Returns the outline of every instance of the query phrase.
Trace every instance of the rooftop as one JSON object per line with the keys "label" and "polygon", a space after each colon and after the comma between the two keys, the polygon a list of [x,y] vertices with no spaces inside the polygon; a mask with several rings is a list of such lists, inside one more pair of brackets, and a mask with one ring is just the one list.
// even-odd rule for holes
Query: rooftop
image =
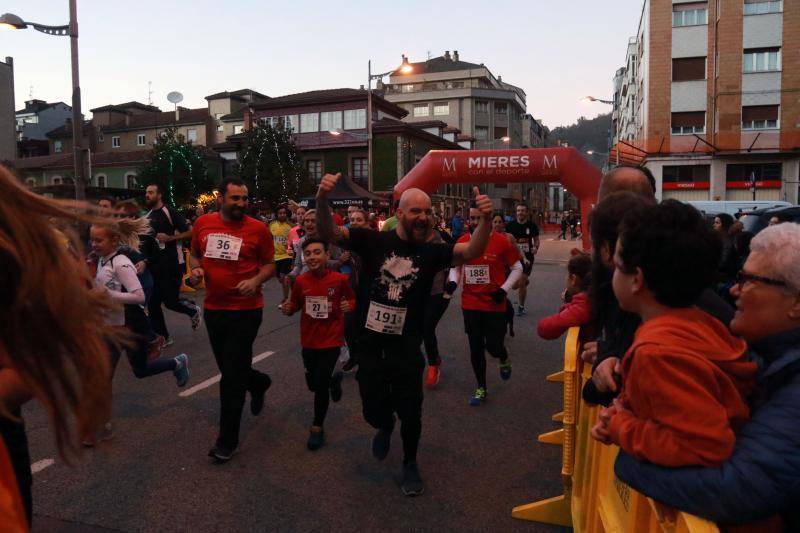
{"label": "rooftop", "polygon": [[[255,110],[276,109],[288,107],[357,101],[366,100],[368,92],[364,89],[338,88],[303,92],[272,98],[264,102],[257,103],[251,106]],[[396,116],[403,117],[408,114],[406,110],[386,100],[378,94],[373,92],[373,104],[393,112]]]}
{"label": "rooftop", "polygon": [[112,104],[96,108],[89,110],[93,113],[97,112],[110,111],[124,113],[128,113],[132,110],[154,112],[158,112],[162,111],[158,107],[141,103],[136,101],[133,101],[120,104]]}
{"label": "rooftop", "polygon": [[210,95],[205,97],[206,100],[211,100],[229,98],[236,98],[246,100],[242,97],[249,95],[251,100],[255,100],[259,99],[264,100],[271,98],[267,96],[251,89],[242,89],[234,91],[224,91]]}
{"label": "rooftop", "polygon": [[49,103],[45,101],[41,100],[34,99],[25,102],[25,108],[16,111],[15,113],[17,114],[38,113],[44,110],[59,104],[66,105],[64,102],[55,102]]}

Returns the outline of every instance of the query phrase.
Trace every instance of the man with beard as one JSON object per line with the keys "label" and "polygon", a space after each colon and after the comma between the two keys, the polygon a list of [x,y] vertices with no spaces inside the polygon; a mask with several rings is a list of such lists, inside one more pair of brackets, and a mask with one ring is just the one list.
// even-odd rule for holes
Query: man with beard
{"label": "man with beard", "polygon": [[220,462],[227,462],[237,450],[242,409],[248,391],[251,396],[250,408],[253,415],[259,415],[263,408],[265,394],[271,383],[271,377],[252,368],[252,347],[262,320],[263,304],[261,285],[275,274],[273,239],[265,224],[244,214],[248,203],[247,188],[241,180],[227,177],[220,185],[221,210],[198,218],[193,233],[190,257],[192,280],[197,281],[205,277],[206,289],[204,308],[207,329],[212,350],[221,374],[220,391],[221,414],[219,435],[208,455]]}
{"label": "man with beard", "polygon": [[522,316],[527,313],[525,306],[527,293],[534,257],[538,250],[540,245],[539,228],[534,222],[530,220],[528,206],[524,203],[518,203],[515,209],[516,219],[506,224],[506,232],[510,234],[516,239],[517,245],[523,257],[523,268],[522,277],[518,285],[518,299],[517,316]]}
{"label": "man with beard", "polygon": [[179,241],[192,235],[192,231],[183,216],[175,210],[165,205],[162,200],[162,192],[158,184],[150,184],[146,187],[145,198],[146,205],[150,210],[147,215],[154,236],[159,245],[148,258],[149,268],[153,277],[153,291],[147,303],[150,321],[155,334],[165,337],[164,347],[172,344],[161,307],[162,303],[170,310],[190,316],[192,328],[196,330],[201,323],[202,315],[199,307],[191,302],[178,298],[183,274],[182,263],[182,253],[179,249]]}
{"label": "man with beard", "polygon": [[316,218],[318,235],[325,240],[337,242],[356,253],[361,258],[356,312],[360,331],[358,379],[365,421],[378,430],[372,441],[372,453],[380,461],[388,456],[396,412],[400,420],[404,454],[402,480],[402,493],[410,496],[422,494],[424,487],[416,464],[418,444],[421,432],[422,380],[425,363],[421,349],[425,306],[436,273],[449,266],[461,264],[484,253],[491,230],[491,200],[474,188],[476,204],[482,217],[469,243],[452,244],[427,242],[433,219],[429,195],[418,189],[409,189],[402,194],[396,214],[398,221],[397,229],[386,232],[376,232],[363,228],[343,228],[334,226],[327,197],[341,176],[328,174],[323,177],[318,190]]}

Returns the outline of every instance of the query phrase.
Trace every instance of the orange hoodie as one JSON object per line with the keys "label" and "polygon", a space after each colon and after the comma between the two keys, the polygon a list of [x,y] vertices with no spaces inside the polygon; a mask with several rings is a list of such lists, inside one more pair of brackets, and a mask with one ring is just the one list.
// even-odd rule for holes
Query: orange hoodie
{"label": "orange hoodie", "polygon": [[619,398],[630,411],[617,413],[612,417],[608,427],[611,439],[630,455],[662,466],[715,465],[729,458],[733,450],[736,431],[749,416],[746,400],[755,382],[756,364],[747,360],[745,342],[733,336],[721,322],[697,308],[673,309],[670,313],[644,322],[636,332],[633,344],[622,359],[623,385]]}

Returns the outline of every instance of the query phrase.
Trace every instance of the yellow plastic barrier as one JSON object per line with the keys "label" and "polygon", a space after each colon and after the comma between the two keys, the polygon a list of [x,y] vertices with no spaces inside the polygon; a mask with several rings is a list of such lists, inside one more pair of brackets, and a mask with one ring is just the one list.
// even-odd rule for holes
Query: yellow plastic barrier
{"label": "yellow plastic barrier", "polygon": [[[581,362],[578,356],[579,349],[578,328],[571,328],[568,333],[565,345],[563,380],[564,386],[564,411],[553,416],[563,419],[563,427],[560,434],[563,438],[562,469],[563,495],[515,507],[511,515],[516,518],[573,527],[574,531],[581,533],[625,532],[674,533],[719,533],[717,526],[706,520],[661,505],[641,494],[616,478],[613,467],[619,449],[615,446],[604,445],[591,438],[589,433],[597,418],[599,408],[582,402],[580,393],[585,382],[591,378],[591,368]],[[539,441],[552,442],[553,431],[539,436]]]}

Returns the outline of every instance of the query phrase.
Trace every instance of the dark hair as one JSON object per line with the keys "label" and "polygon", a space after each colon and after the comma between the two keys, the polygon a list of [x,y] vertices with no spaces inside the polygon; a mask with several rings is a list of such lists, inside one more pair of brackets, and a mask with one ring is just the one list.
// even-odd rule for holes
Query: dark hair
{"label": "dark hair", "polygon": [[524,207],[526,210],[529,209],[528,205],[524,202],[517,202],[515,205],[515,209],[519,207]]}
{"label": "dark hair", "polygon": [[98,205],[101,201],[108,201],[111,205],[113,207],[115,206],[117,202],[116,201],[113,197],[109,196],[102,196],[97,199],[97,201]]}
{"label": "dark hair", "polygon": [[734,222],[734,218],[730,214],[726,213],[719,213],[714,216],[719,219],[721,223],[723,232],[727,233],[730,228]]}
{"label": "dark hair", "polygon": [[569,273],[575,275],[578,279],[580,289],[585,291],[589,286],[591,279],[592,261],[590,256],[585,253],[578,253],[570,259],[567,265],[567,269]]}
{"label": "dark hair", "polygon": [[233,177],[226,177],[219,183],[218,189],[220,196],[224,198],[226,194],[229,185],[240,186],[246,186],[245,182],[239,178]]}
{"label": "dark hair", "polygon": [[626,214],[620,227],[621,246],[618,251],[623,264],[618,266],[622,272],[632,272],[637,268],[641,269],[646,285],[660,304],[670,307],[686,307],[692,305],[704,290],[710,286],[715,278],[721,255],[721,243],[719,237],[708,226],[702,216],[694,207],[671,198],[654,207],[630,211]]}
{"label": "dark hair", "polygon": [[287,212],[287,216],[291,215],[291,212],[287,204],[279,204],[275,209],[275,214],[277,215],[280,210],[284,210]]}
{"label": "dark hair", "polygon": [[317,237],[309,237],[303,241],[302,245],[302,249],[305,250],[309,245],[317,243],[322,244],[325,251],[329,251],[329,244],[327,241]]}
{"label": "dark hair", "polygon": [[162,188],[158,183],[154,182],[149,182],[151,183],[147,183],[145,188],[150,187],[155,187],[158,194],[163,194],[163,192]]}
{"label": "dark hair", "polygon": [[500,217],[505,223],[505,218],[504,214],[500,211],[494,211],[492,215],[492,220],[496,217]]}
{"label": "dark hair", "polygon": [[737,253],[740,256],[742,264],[746,260],[750,253],[750,243],[754,236],[754,234],[748,231],[743,231],[736,234],[734,238],[734,247]]}

